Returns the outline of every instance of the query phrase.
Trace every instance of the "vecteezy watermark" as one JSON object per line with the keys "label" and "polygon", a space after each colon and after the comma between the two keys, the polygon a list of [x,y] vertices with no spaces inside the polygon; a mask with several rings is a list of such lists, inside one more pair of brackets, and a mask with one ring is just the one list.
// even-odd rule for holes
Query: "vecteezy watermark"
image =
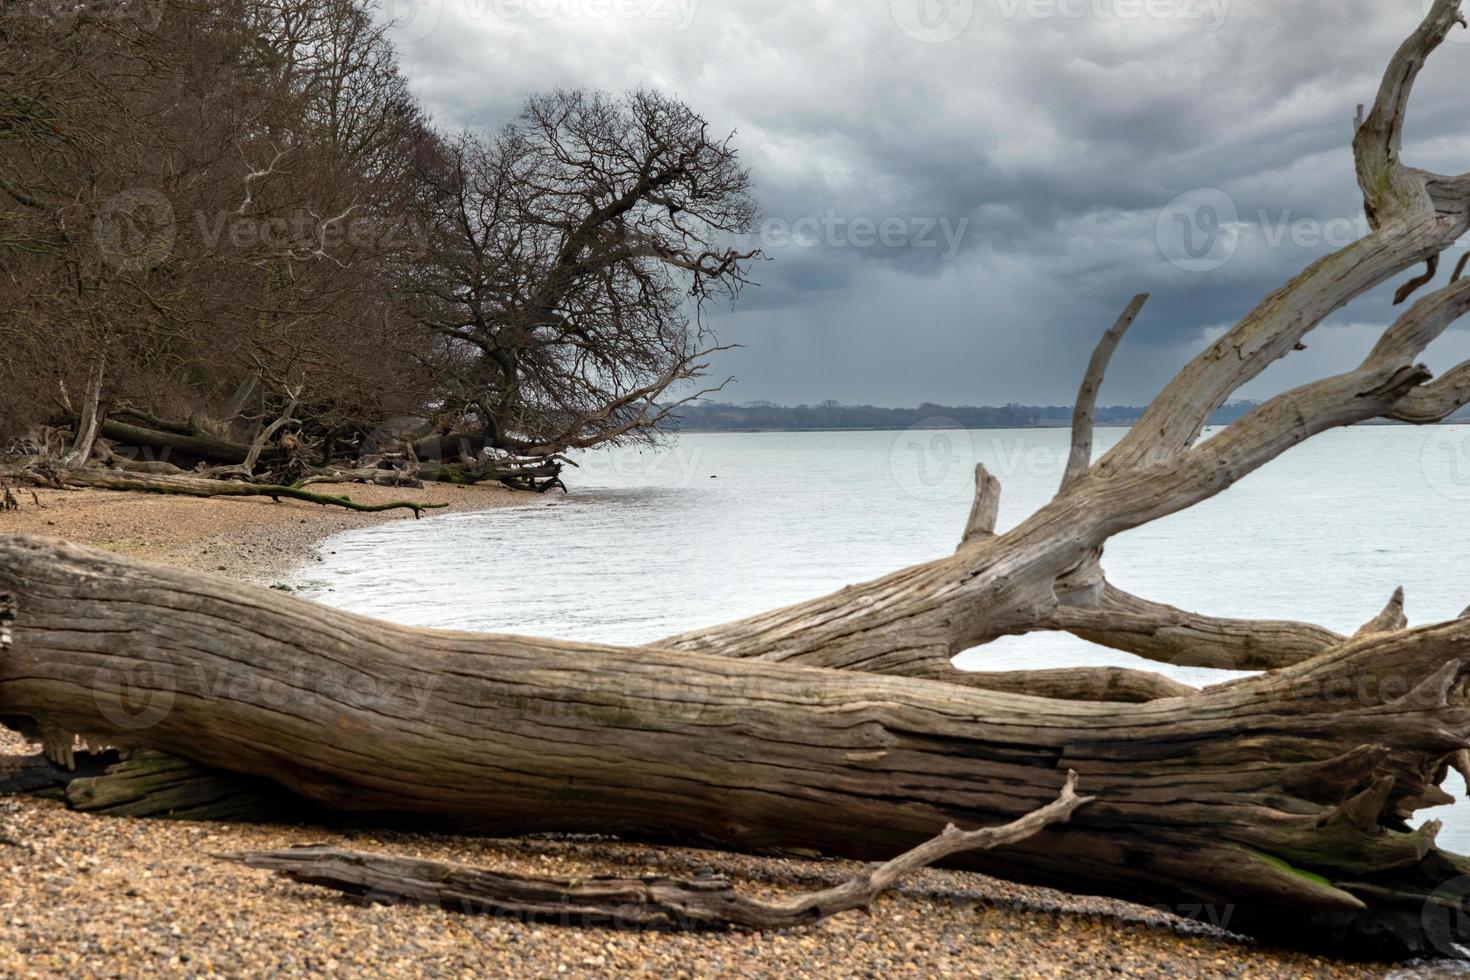
{"label": "vecteezy watermark", "polygon": [[869,216],[843,216],[830,209],[821,216],[810,215],[793,219],[775,217],[764,220],[754,236],[746,236],[747,244],[767,250],[787,248],[880,249],[893,250],[912,249],[937,251],[942,262],[956,258],[963,245],[972,221],[969,216],[956,219],[946,216],[891,216],[880,218]]}
{"label": "vecteezy watermark", "polygon": [[344,249],[353,248],[421,255],[428,249],[428,231],[425,226],[403,217],[385,218],[359,213],[352,209],[328,217],[302,208],[286,213],[261,216],[242,215],[237,212],[196,213],[194,218],[199,239],[206,249],[213,251],[229,248],[301,259],[330,257]]}
{"label": "vecteezy watermark", "polygon": [[160,265],[172,252],[177,228],[172,204],[164,194],[150,189],[130,189],[113,196],[103,203],[94,220],[94,233],[99,250],[106,263],[119,270],[130,272],[146,271]]}
{"label": "vecteezy watermark", "polygon": [[429,233],[427,226],[403,216],[377,216],[353,206],[332,215],[301,208],[275,214],[245,214],[240,211],[195,211],[191,218],[177,215],[167,195],[151,189],[130,189],[111,197],[101,205],[94,220],[95,242],[103,260],[113,268],[128,272],[144,272],[163,264],[176,252],[179,235],[193,233],[188,243],[209,252],[233,250],[249,253],[251,260],[270,257],[300,261],[327,260],[345,267],[359,250],[419,257],[428,251]]}
{"label": "vecteezy watermark", "polygon": [[1370,230],[1364,214],[1323,218],[1297,214],[1293,209],[1257,209],[1249,219],[1242,216],[1234,200],[1223,190],[1207,187],[1193,189],[1180,194],[1161,210],[1156,220],[1155,237],[1162,256],[1171,264],[1186,272],[1207,272],[1222,268],[1233,259],[1248,234],[1252,240],[1267,248],[1340,249],[1363,237]]}
{"label": "vecteezy watermark", "polygon": [[978,459],[972,434],[953,419],[932,419],[920,423],[896,435],[890,444],[888,456],[890,473],[901,490],[915,499],[931,501],[946,501],[965,497],[974,493],[973,476]]}
{"label": "vecteezy watermark", "polygon": [[120,731],[133,732],[145,730],[162,722],[172,712],[177,688],[177,681],[171,665],[128,656],[116,656],[106,659],[97,669],[93,678],[93,698],[100,715]]}
{"label": "vecteezy watermark", "polygon": [[975,466],[982,462],[989,473],[1003,483],[1016,478],[1028,483],[1060,481],[1070,458],[1070,442],[1066,437],[1067,430],[1039,428],[1021,435],[1012,430],[968,430],[957,420],[939,417],[924,420],[895,436],[889,447],[889,466],[896,483],[905,493],[920,500],[937,501],[967,499],[975,493]]}
{"label": "vecteezy watermark", "polygon": [[1424,935],[1443,957],[1463,958],[1470,943],[1470,912],[1465,905],[1470,898],[1470,876],[1458,876],[1442,883],[1428,896],[1421,910],[1421,923]]}
{"label": "vecteezy watermark", "polygon": [[890,11],[894,22],[904,34],[920,42],[937,44],[955,40],[965,33],[975,19],[977,5],[976,0],[890,0]]}
{"label": "vecteezy watermark", "polygon": [[1231,0],[995,0],[1002,16],[1007,19],[1027,18],[1037,20],[1081,20],[1086,19],[1132,21],[1138,20],[1200,22],[1206,32],[1219,31],[1228,16]]}
{"label": "vecteezy watermark", "polygon": [[673,441],[653,448],[627,448],[580,453],[575,460],[579,478],[595,483],[634,481],[688,489],[694,485],[703,471],[704,448],[681,441]]}
{"label": "vecteezy watermark", "polygon": [[1446,424],[1428,427],[1421,455],[1421,469],[1429,486],[1438,494],[1448,500],[1458,502],[1470,501],[1470,424]]}
{"label": "vecteezy watermark", "polygon": [[1216,188],[1196,188],[1177,196],[1161,211],[1156,221],[1155,235],[1157,243],[1165,259],[1178,268],[1192,272],[1210,271],[1223,267],[1235,255],[1240,243],[1239,217],[1234,201],[1228,194]]}
{"label": "vecteezy watermark", "polygon": [[424,718],[429,712],[431,699],[441,681],[429,671],[386,679],[367,671],[342,666],[294,664],[273,673],[237,665],[214,666],[201,662],[186,667],[155,657],[124,652],[103,661],[92,675],[92,694],[100,715],[121,732],[138,732],[155,726],[168,719],[180,694],[191,702],[218,703],[226,701],[278,709],[293,705],[325,702],[335,711],[390,712],[399,717]]}
{"label": "vecteezy watermark", "polygon": [[533,20],[547,21],[554,20],[598,22],[612,20],[641,20],[667,23],[674,31],[684,32],[692,27],[702,0],[467,0],[471,14],[483,17],[493,17],[510,22]]}
{"label": "vecteezy watermark", "polygon": [[425,39],[436,29],[442,18],[445,0],[382,0],[383,17],[390,26],[394,41],[400,43],[414,43]]}
{"label": "vecteezy watermark", "polygon": [[1237,907],[1233,904],[1221,905],[1198,903],[1187,903],[1176,906],[1158,905],[1148,907],[1161,914],[1162,918],[1150,918],[1146,923],[1148,928],[1159,931],[1176,931],[1187,925],[1205,926],[1215,930],[1228,931],[1230,922],[1234,916]]}

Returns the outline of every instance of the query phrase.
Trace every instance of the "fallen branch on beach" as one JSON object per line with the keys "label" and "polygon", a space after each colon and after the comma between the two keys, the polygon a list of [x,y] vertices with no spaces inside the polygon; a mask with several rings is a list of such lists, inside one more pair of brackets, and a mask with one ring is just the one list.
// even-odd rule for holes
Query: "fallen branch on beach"
{"label": "fallen branch on beach", "polygon": [[[786,847],[872,860],[923,844],[936,826],[1004,824],[1045,807],[1075,770],[1098,801],[1012,847],[948,855],[948,862],[1015,880],[1169,906],[1230,906],[1233,927],[1272,940],[1348,954],[1463,956],[1470,942],[1470,859],[1439,849],[1436,823],[1410,829],[1416,812],[1453,802],[1441,787],[1452,768],[1470,772],[1470,619],[1410,629],[1399,593],[1352,638],[1309,623],[1202,616],[1125,592],[1108,582],[1101,561],[1112,538],[1209,500],[1313,435],[1376,418],[1435,423],[1470,403],[1470,361],[1435,379],[1417,358],[1470,308],[1470,279],[1429,290],[1387,326],[1362,364],[1270,399],[1206,440],[1201,435],[1214,410],[1350,301],[1427,263],[1470,230],[1470,176],[1438,176],[1399,159],[1404,115],[1415,76],[1460,20],[1455,0],[1437,0],[1390,62],[1376,102],[1358,127],[1353,149],[1371,233],[1317,262],[1262,302],[1179,373],[1114,449],[1092,462],[1091,410],[1111,353],[1143,303],[1138,297],[1105,338],[1082,383],[1066,478],[1055,497],[1011,531],[997,529],[998,482],[981,471],[973,513],[955,554],[800,604],[634,648],[412,629],[49,540],[0,537],[0,720],[41,743],[56,762],[93,763],[75,744],[145,749],[193,761],[195,769],[159,771],[168,789],[155,798],[136,769],[107,767],[87,780],[88,792],[148,813],[213,779],[211,793],[239,778],[276,785],[313,807],[371,819],[404,816],[482,833],[581,832],[699,839],[742,849]],[[1266,672],[1198,692],[1140,672],[1033,671],[992,679],[955,670],[952,658],[1003,636],[1060,630],[1164,663]]]}
{"label": "fallen branch on beach", "polygon": [[838,885],[782,901],[763,901],[738,894],[727,880],[715,879],[693,881],[655,877],[556,879],[503,874],[454,864],[360,853],[316,846],[222,856],[227,860],[270,871],[299,882],[330,888],[355,896],[367,904],[421,903],[467,914],[488,914],[575,924],[649,928],[699,929],[731,926],[762,931],[813,925],[844,912],[868,909],[879,896],[910,874],[957,855],[1013,845],[1070,818],[1075,810],[1093,800],[1076,795],[1077,775],[1071,772],[1056,801],[1007,825],[964,832],[950,824],[941,835]]}
{"label": "fallen branch on beach", "polygon": [[347,496],[316,493],[299,486],[286,486],[178,476],[122,472],[91,467],[69,469],[27,470],[23,475],[37,485],[127,491],[206,498],[219,497],[267,497],[275,500],[290,499],[323,506],[340,507],[354,512],[377,513],[409,509],[419,519],[425,511],[447,508],[447,504],[423,504],[406,501],[372,504],[358,503]]}

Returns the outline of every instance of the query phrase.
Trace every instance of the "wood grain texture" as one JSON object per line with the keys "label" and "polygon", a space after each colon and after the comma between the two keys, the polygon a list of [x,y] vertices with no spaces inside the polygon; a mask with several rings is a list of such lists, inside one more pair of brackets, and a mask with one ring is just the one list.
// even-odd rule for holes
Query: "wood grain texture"
{"label": "wood grain texture", "polygon": [[[1002,824],[1048,804],[1074,769],[1098,799],[1070,822],[1002,852],[966,855],[958,863],[1015,879],[1166,905],[1229,904],[1256,930],[1294,929],[1297,942],[1393,939],[1400,949],[1432,949],[1415,916],[1362,890],[1360,883],[1423,898],[1459,860],[1433,849],[1434,827],[1408,833],[1401,821],[1419,807],[1445,802],[1437,786],[1453,756],[1470,746],[1470,713],[1458,692],[1470,657],[1470,623],[1370,636],[1303,665],[1192,696],[1132,705],[1068,702],[974,690],[929,681],[681,653],[420,630],[382,623],[215,578],[159,568],[54,541],[0,537],[0,591],[13,618],[0,665],[0,718],[55,747],[73,740],[151,749],[272,781],[329,810],[439,815],[483,832],[568,831],[691,835],[741,848],[791,847],[882,860],[929,839],[935,826]],[[1370,797],[1378,819],[1365,822],[1361,793],[1391,778]],[[1347,805],[1356,819],[1333,819]]]}

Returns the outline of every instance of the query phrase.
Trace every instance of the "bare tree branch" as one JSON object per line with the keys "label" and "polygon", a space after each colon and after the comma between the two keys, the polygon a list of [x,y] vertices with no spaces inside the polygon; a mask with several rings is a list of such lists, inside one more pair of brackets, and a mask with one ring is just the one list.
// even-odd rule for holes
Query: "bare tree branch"
{"label": "bare tree branch", "polygon": [[1135,296],[1114,325],[1104,335],[1097,347],[1082,381],[1074,410],[1072,425],[1072,446],[1061,489],[1064,493],[1083,478],[1091,468],[1096,404],[1108,365],[1120,342],[1139,314],[1149,298],[1148,293]]}
{"label": "bare tree branch", "polygon": [[545,918],[587,926],[600,924],[687,929],[731,926],[760,931],[807,927],[844,912],[868,909],[886,891],[914,872],[961,854],[1007,847],[1028,839],[1048,827],[1068,822],[1073,812],[1094,799],[1076,795],[1077,773],[1070,773],[1057,801],[1003,826],[964,832],[950,824],[941,835],[834,887],[778,901],[765,901],[738,894],[727,880],[690,881],[653,877],[576,879],[529,878],[439,862],[349,852],[321,846],[223,856],[228,860],[273,872],[296,881],[346,892],[369,904],[423,903],[462,913],[505,915],[532,919]]}

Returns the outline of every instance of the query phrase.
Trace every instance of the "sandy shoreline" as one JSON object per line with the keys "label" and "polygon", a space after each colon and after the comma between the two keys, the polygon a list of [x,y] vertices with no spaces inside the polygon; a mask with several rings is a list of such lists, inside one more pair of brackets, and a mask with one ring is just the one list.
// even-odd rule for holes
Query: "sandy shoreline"
{"label": "sandy shoreline", "polygon": [[[345,530],[414,518],[409,510],[366,514],[289,500],[276,503],[266,498],[206,499],[123,492],[38,490],[17,489],[22,510],[0,515],[0,532],[52,536],[165,565],[226,575],[239,581],[269,585],[310,559],[321,541]],[[354,485],[320,485],[309,488],[318,493],[349,496],[354,502],[373,505],[402,501],[446,507],[426,514],[425,520],[447,513],[485,510],[534,502],[535,497],[496,487],[460,487],[433,483],[420,490]]]}
{"label": "sandy shoreline", "polygon": [[[1380,969],[1255,948],[1184,920],[1117,902],[1073,897],[966,874],[927,871],[876,906],[872,916],[844,915],[813,929],[766,935],[727,933],[694,936],[560,927],[456,916],[426,908],[363,909],[330,894],[218,862],[210,854],[311,842],[449,859],[505,870],[574,876],[614,873],[721,874],[764,894],[822,886],[854,873],[850,862],[804,862],[581,840],[493,841],[396,833],[340,833],[310,828],[142,822],[85,817],[43,800],[0,800],[0,834],[17,842],[0,848],[0,976],[302,975],[471,976],[954,976],[1382,976]],[[56,536],[148,560],[269,585],[312,556],[321,540],[342,530],[411,517],[405,513],[368,515],[263,500],[198,500],[123,493],[38,491],[39,508],[23,490],[21,512],[0,515],[0,532]],[[369,504],[398,499],[447,504],[452,512],[533,503],[535,498],[497,489],[439,487],[418,491],[357,487],[337,489]],[[0,752],[23,751],[18,738],[0,734]]]}

